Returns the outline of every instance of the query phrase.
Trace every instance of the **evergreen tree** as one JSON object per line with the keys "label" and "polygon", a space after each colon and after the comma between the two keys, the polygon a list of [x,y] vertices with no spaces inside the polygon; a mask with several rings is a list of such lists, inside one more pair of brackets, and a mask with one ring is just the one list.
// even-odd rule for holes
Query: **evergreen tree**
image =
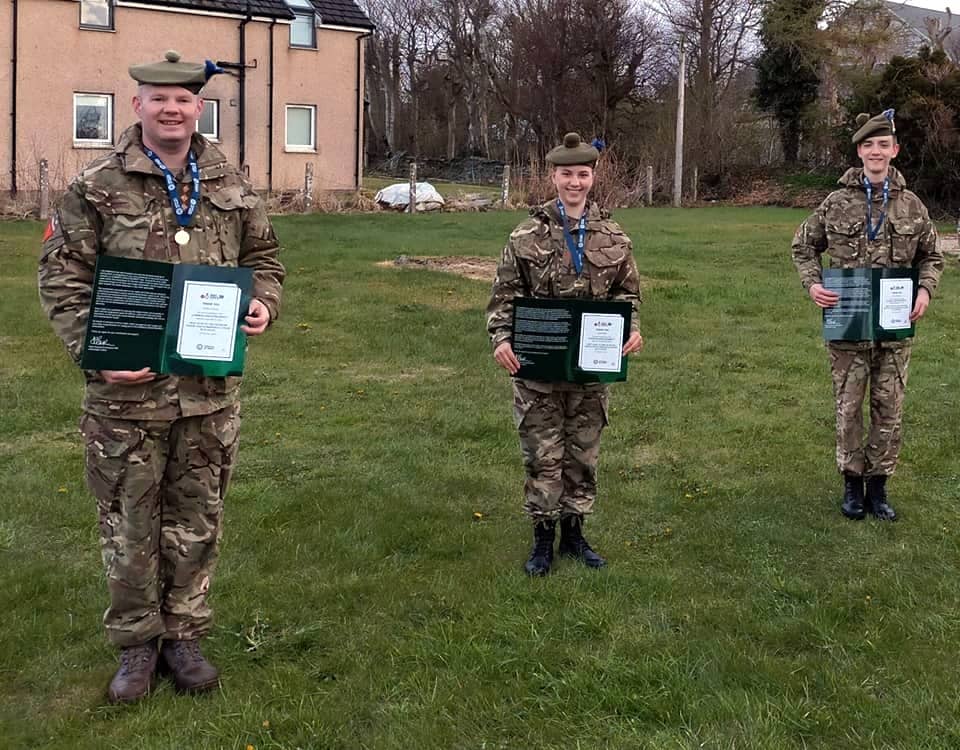
{"label": "evergreen tree", "polygon": [[759,109],[772,113],[778,123],[785,162],[793,165],[798,161],[801,137],[805,131],[806,117],[812,104],[816,101],[820,81],[818,70],[822,56],[817,25],[824,8],[824,0],[770,0],[763,12],[759,36],[763,49],[755,64],[757,75],[753,95]]}

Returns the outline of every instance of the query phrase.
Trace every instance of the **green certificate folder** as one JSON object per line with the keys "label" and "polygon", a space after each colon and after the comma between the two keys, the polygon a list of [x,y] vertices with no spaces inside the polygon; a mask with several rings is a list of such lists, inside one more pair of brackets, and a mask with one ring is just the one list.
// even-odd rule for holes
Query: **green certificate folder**
{"label": "green certificate folder", "polygon": [[629,302],[576,299],[550,299],[519,297],[514,300],[512,335],[512,349],[522,365],[514,377],[551,382],[569,382],[582,383],[626,381],[628,358],[620,353],[629,336],[632,307]]}
{"label": "green certificate folder", "polygon": [[246,347],[246,336],[239,328],[251,303],[252,269],[189,264],[175,264],[100,255],[97,262],[81,367],[93,370],[137,370],[147,367],[159,374],[222,376],[242,374]]}
{"label": "green certificate folder", "polygon": [[834,306],[823,310],[823,338],[828,341],[876,341],[905,339],[914,336],[915,328],[909,317],[918,294],[918,270],[913,268],[858,268],[854,269],[824,269],[823,274],[823,287],[840,295],[840,301]]}

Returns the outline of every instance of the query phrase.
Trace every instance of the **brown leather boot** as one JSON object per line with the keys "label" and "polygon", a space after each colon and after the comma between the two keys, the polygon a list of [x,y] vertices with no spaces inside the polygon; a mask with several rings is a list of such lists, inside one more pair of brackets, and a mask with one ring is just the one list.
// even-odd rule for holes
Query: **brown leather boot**
{"label": "brown leather boot", "polygon": [[156,639],[152,639],[145,644],[122,648],[120,652],[120,667],[114,676],[108,688],[108,698],[111,703],[129,703],[134,702],[148,695],[151,690],[158,660]]}
{"label": "brown leather boot", "polygon": [[161,649],[161,669],[172,676],[177,690],[181,692],[201,692],[214,689],[219,685],[219,672],[200,652],[198,640],[164,640]]}

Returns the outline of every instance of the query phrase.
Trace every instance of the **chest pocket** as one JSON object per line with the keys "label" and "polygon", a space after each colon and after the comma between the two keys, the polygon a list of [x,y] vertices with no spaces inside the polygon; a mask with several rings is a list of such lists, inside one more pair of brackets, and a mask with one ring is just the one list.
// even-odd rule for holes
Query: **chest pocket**
{"label": "chest pocket", "polygon": [[609,297],[611,287],[624,260],[627,250],[625,245],[614,245],[600,249],[588,249],[585,253],[586,266],[589,270],[591,295],[601,299]]}
{"label": "chest pocket", "polygon": [[897,264],[911,264],[914,258],[919,240],[919,236],[923,228],[923,220],[919,217],[893,217],[889,218],[890,226],[890,235],[892,259]]}
{"label": "chest pocket", "polygon": [[858,266],[863,255],[862,246],[864,242],[864,222],[839,218],[831,220],[829,217],[826,223],[827,244],[827,253],[832,259],[832,266],[844,268],[849,268]]}
{"label": "chest pocket", "polygon": [[214,256],[218,255],[226,265],[237,265],[243,237],[243,212],[246,207],[246,199],[240,187],[230,186],[211,192],[208,197],[208,203],[205,207],[209,214],[208,250]]}
{"label": "chest pocket", "polygon": [[530,294],[534,296],[551,296],[555,295],[554,284],[554,254],[549,248],[549,238],[542,238],[537,241],[531,240],[518,245],[515,251],[519,262],[526,276]]}
{"label": "chest pocket", "polygon": [[162,213],[155,201],[144,195],[116,193],[90,190],[86,197],[100,215],[102,223],[100,242],[102,250],[105,254],[124,257],[169,260],[170,254],[165,238]]}

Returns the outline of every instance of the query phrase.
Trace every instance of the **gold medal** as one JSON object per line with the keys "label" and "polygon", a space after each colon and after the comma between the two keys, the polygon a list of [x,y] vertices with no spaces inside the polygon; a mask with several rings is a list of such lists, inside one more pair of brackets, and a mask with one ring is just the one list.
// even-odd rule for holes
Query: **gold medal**
{"label": "gold medal", "polygon": [[174,236],[174,239],[177,244],[181,246],[184,246],[189,243],[190,237],[189,233],[186,230],[181,228],[182,229],[178,230]]}

